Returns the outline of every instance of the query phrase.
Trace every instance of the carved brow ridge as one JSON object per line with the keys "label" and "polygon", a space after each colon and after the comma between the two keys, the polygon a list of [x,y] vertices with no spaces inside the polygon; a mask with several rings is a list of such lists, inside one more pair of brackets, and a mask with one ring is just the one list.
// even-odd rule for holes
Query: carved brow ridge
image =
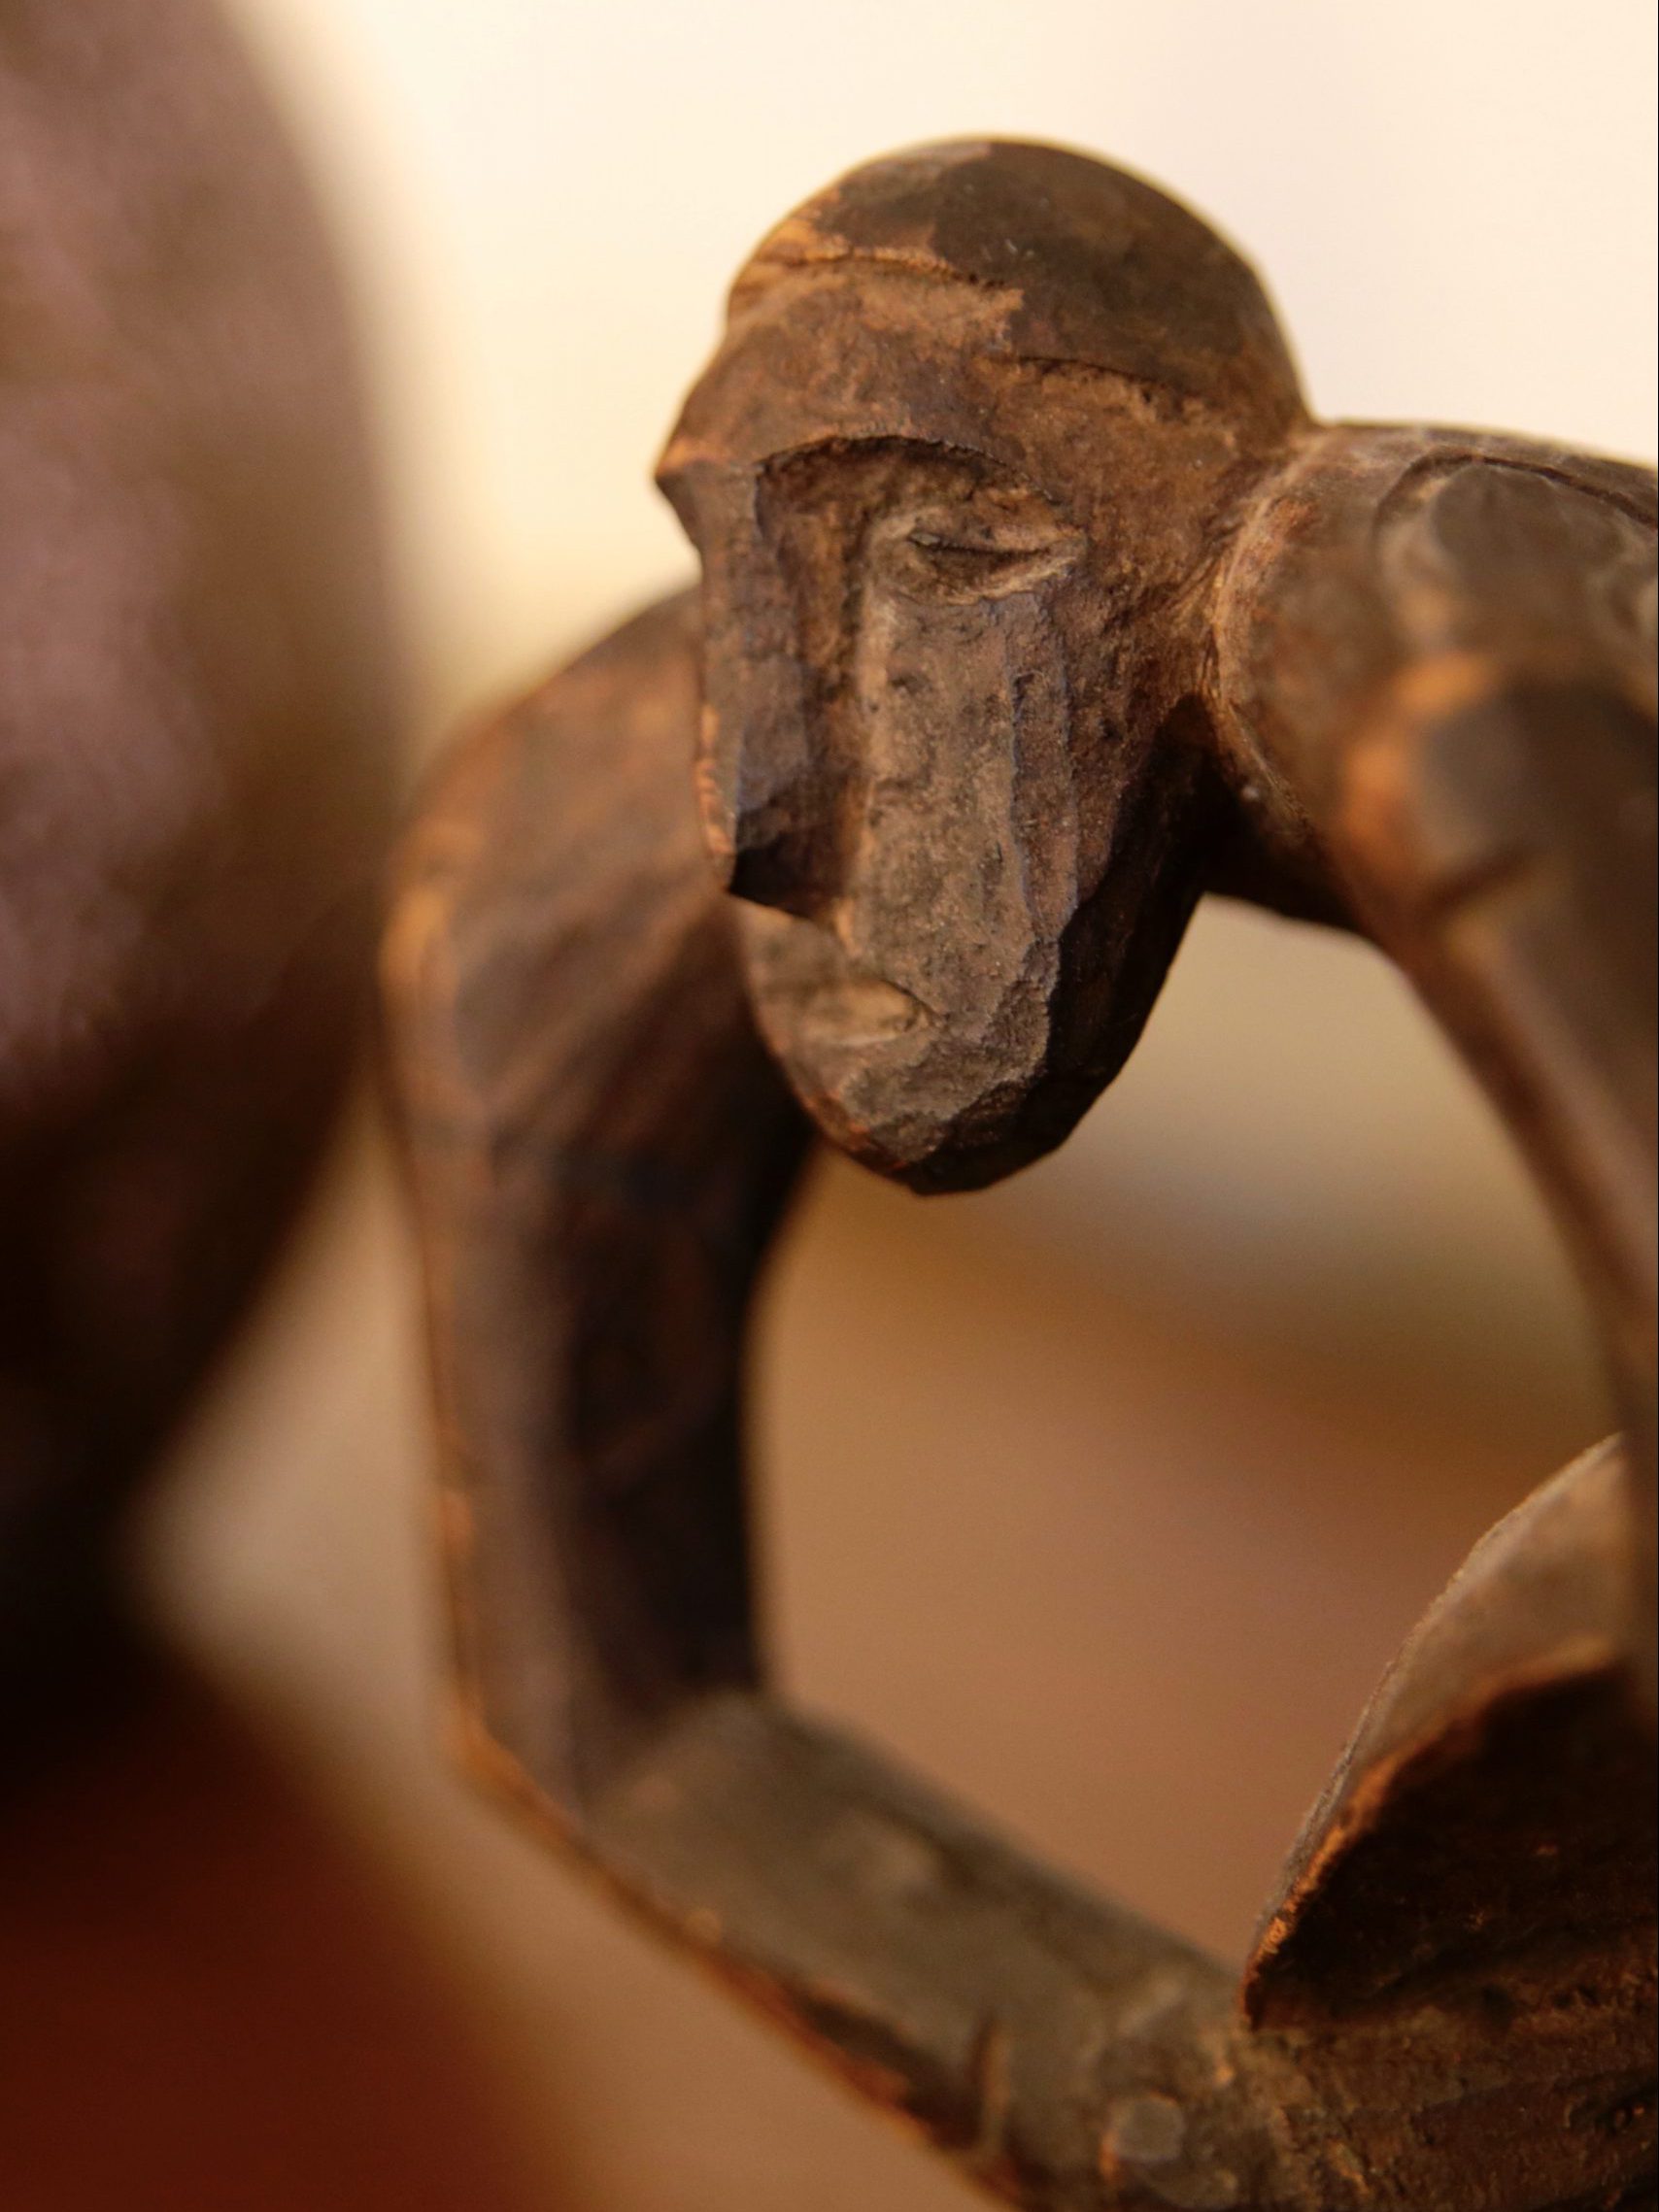
{"label": "carved brow ridge", "polygon": [[908,460],[939,472],[958,471],[977,478],[994,477],[1004,481],[1008,486],[1029,489],[1053,504],[1053,496],[1030,482],[1011,464],[980,450],[897,432],[876,430],[863,435],[834,430],[775,451],[758,464],[764,475],[783,474],[796,465],[844,456],[853,461],[885,457]]}

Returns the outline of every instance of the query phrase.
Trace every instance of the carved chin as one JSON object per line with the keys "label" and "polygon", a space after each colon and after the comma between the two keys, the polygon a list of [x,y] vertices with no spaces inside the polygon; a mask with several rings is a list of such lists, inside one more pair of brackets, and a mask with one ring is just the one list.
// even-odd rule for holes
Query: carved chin
{"label": "carved chin", "polygon": [[863,1164],[921,1192],[966,1190],[995,1182],[1038,1156],[1054,1139],[1032,1141],[1030,1109],[1041,1089],[1040,1075],[1011,1079],[1003,1061],[995,1072],[961,1051],[914,1000],[892,986],[853,987],[823,1004],[758,1000],[761,1030],[800,1101],[828,1141]]}
{"label": "carved chin", "polygon": [[1025,1135],[1050,1068],[1049,1006],[1027,980],[1002,992],[987,990],[973,1007],[932,1007],[890,978],[863,968],[827,929],[799,919],[745,905],[742,930],[751,993],[761,1033],[807,1112],[829,1142],[876,1171],[920,1190],[966,1190],[996,1181],[1048,1148]]}
{"label": "carved chin", "polygon": [[[866,1065],[860,1080],[843,1092],[821,1092],[809,1108],[827,1136],[863,1163],[923,1194],[971,1190],[993,1184],[1033,1161],[1053,1140],[1033,1140],[1028,1109],[1034,1094],[1029,1086],[1003,1083],[993,1092],[964,1096],[958,1110],[944,1119],[938,1111],[939,1085],[917,1070],[904,1072],[917,1080],[884,1083],[880,1068]],[[910,1100],[925,1088],[931,1111],[916,1112]]]}

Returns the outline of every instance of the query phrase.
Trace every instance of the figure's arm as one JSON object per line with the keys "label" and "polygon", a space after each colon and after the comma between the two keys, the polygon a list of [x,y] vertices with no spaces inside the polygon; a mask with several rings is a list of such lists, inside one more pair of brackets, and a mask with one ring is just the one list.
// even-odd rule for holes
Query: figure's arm
{"label": "figure's arm", "polygon": [[1432,2202],[1446,2170],[1509,2176],[1528,2203],[1649,2201],[1619,2193],[1651,2168],[1652,1727],[1632,1694],[1632,1660],[1651,1683],[1649,1619],[1633,1629],[1631,1559],[1650,1545],[1653,1426],[1653,486],[1643,473],[1501,441],[1405,431],[1322,431],[1244,535],[1223,599],[1221,679],[1246,788],[1265,819],[1257,879],[1282,906],[1285,884],[1321,883],[1410,978],[1524,1150],[1576,1258],[1607,1346],[1628,1435],[1562,1474],[1492,1533],[1405,1647],[1297,1844],[1245,1981],[1246,2009],[1261,2049],[1283,2054],[1285,2124],[1328,2197],[1357,2169],[1389,2203]]}
{"label": "figure's arm", "polygon": [[1653,479],[1646,472],[1513,442],[1409,431],[1329,431],[1246,533],[1229,583],[1222,628],[1222,681],[1229,704],[1270,787],[1306,823],[1306,841],[1361,923],[1407,974],[1480,1081],[1527,1156],[1579,1266],[1614,1374],[1649,1558],[1652,1538],[1656,1187],[1653,864],[1656,811]]}
{"label": "figure's arm", "polygon": [[1575,1248],[1622,1373],[1651,1379],[1655,1290],[1655,946],[1652,893],[1655,855],[1654,540],[1650,524],[1600,491],[1509,465],[1474,463],[1408,490],[1380,531],[1379,559],[1398,570],[1414,651],[1369,716],[1347,762],[1339,833],[1377,933],[1441,1015],[1525,1147]]}
{"label": "figure's arm", "polygon": [[394,1069],[423,1240],[441,1437],[444,1538],[450,1558],[461,1689],[473,1721],[566,1800],[578,1804],[686,1695],[755,1680],[739,1445],[738,1357],[748,1290],[802,1151],[802,1125],[750,1027],[727,913],[698,840],[688,782],[697,708],[694,603],[678,598],[652,609],[460,747],[433,792],[405,852],[384,963]]}
{"label": "figure's arm", "polygon": [[[473,1765],[633,1907],[864,2090],[909,2118],[998,2192],[1025,2204],[1144,2205],[1143,2157],[1191,2202],[1281,2204],[1267,2114],[1252,2081],[1212,2068],[1234,2006],[1233,1977],[1183,1944],[1038,1866],[862,1745],[793,1712],[762,1682],[754,1642],[742,1492],[739,1386],[747,1296],[804,1143],[804,1122],[751,1029],[725,903],[704,857],[689,784],[697,704],[694,604],[656,608],[460,748],[410,841],[386,948],[386,987],[395,1077],[423,1248],[439,1420],[443,1533],[457,1633],[461,1748]],[[1178,2147],[1156,2134],[1169,2112],[1182,2116]]]}

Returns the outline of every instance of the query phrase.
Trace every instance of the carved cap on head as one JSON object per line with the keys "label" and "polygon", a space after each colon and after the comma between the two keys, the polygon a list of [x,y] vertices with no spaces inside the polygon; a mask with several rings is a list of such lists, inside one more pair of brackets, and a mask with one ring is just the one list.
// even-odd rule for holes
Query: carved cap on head
{"label": "carved cap on head", "polygon": [[1201,218],[1141,180],[1100,160],[1049,145],[963,140],[922,148],[863,165],[805,203],[762,242],[731,288],[729,312],[734,324],[792,275],[855,262],[914,278],[952,281],[994,289],[1009,300],[1008,346],[1016,357],[1084,364],[1283,429],[1304,413],[1298,379],[1270,305],[1249,265]]}
{"label": "carved cap on head", "polygon": [[697,775],[706,838],[724,882],[743,902],[743,957],[762,1034],[825,1133],[872,1166],[923,1189],[965,1189],[1008,1173],[1058,1142],[1122,1063],[1147,1014],[1197,895],[1209,797],[1209,729],[1202,714],[1177,712],[1197,685],[1207,613],[1201,586],[1244,497],[1305,418],[1269,303],[1246,265],[1191,213],[1106,164],[1042,146],[974,143],[926,149],[865,166],[813,200],[766,238],[735,285],[721,351],[690,395],[658,477],[703,558],[704,699]]}

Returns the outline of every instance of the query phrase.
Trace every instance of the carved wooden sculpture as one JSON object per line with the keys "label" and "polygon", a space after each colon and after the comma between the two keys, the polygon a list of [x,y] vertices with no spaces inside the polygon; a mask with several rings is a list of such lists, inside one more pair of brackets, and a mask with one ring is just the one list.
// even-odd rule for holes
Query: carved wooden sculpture
{"label": "carved wooden sculpture", "polygon": [[[457,749],[409,844],[387,951],[389,1019],[427,1270],[466,1755],[631,1905],[1010,2200],[1031,2207],[1572,2212],[1654,2204],[1651,1617],[1632,1569],[1651,1558],[1653,1439],[1654,483],[1643,471],[1487,434],[1313,422],[1255,277],[1202,223],[1143,184],[1069,152],[965,143],[872,164],[775,230],[737,281],[725,340],[670,441],[660,479],[703,557],[702,592],[654,608]],[[1594,1307],[1625,1429],[1496,1529],[1402,1653],[1297,1847],[1243,1979],[1042,1868],[764,1685],[745,1549],[739,1437],[744,1309],[811,1120],[834,1144],[924,1191],[986,1184],[1055,1146],[1126,1059],[1199,895],[1208,888],[1367,932],[1402,965],[1487,1088],[1553,1204]]]}
{"label": "carved wooden sculpture", "polygon": [[108,1613],[118,1514],[265,1265],[315,1153],[363,1002],[388,807],[392,701],[372,498],[344,316],[307,194],[244,63],[215,15],[189,0],[0,0],[0,1756],[14,1701],[26,1720],[43,1704],[46,1646],[71,1656]]}

